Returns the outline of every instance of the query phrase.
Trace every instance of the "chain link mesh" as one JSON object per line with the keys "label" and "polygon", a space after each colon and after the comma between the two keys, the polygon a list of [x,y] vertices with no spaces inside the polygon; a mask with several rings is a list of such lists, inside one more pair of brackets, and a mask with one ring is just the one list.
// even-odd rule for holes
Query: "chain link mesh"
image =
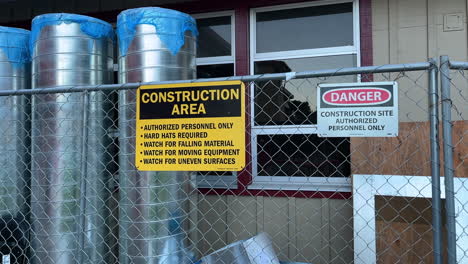
{"label": "chain link mesh", "polygon": [[[125,153],[135,152],[135,145],[123,144],[122,126],[128,110],[119,104],[118,91],[104,91],[2,96],[0,104],[0,253],[13,263],[123,263],[128,253],[134,256],[132,263],[183,263],[182,256],[194,262],[234,242],[248,239],[263,232],[269,235],[278,260],[286,262],[325,263],[373,263],[366,255],[369,249],[379,263],[431,263],[433,258],[431,196],[424,191],[431,188],[430,131],[428,97],[428,71],[404,71],[399,72],[278,80],[261,80],[246,82],[247,150],[246,170],[238,172],[196,172],[178,175],[163,172],[141,180],[144,184],[171,186],[143,197],[135,204],[123,204],[136,199],[125,199],[139,193],[124,183],[131,175],[121,172],[122,166],[135,166]],[[316,86],[322,83],[358,82],[376,81],[396,81],[399,85],[399,136],[392,138],[322,138],[316,135]],[[466,162],[467,138],[466,120],[468,75],[465,71],[452,71],[452,82],[455,173],[458,178],[468,175]],[[173,240],[154,242],[159,257],[152,257],[141,234],[163,237],[172,236]],[[456,192],[461,203],[468,192],[468,182],[462,182]],[[163,217],[171,218],[167,226],[156,223],[140,224]],[[468,223],[456,222],[462,236],[468,236]],[[375,175],[357,186],[357,175]],[[184,203],[170,204],[163,203],[177,198],[184,199]],[[466,245],[458,245],[460,251],[468,259]],[[407,177],[391,178],[377,175],[399,175]],[[150,210],[144,205],[162,203]],[[367,228],[357,230],[359,222]],[[364,246],[357,241],[371,241]],[[468,203],[459,210],[468,210]],[[357,201],[364,201],[359,207]]]}
{"label": "chain link mesh", "polygon": [[[450,82],[451,110],[452,142],[449,142],[453,150],[453,168],[454,176],[460,178],[468,177],[468,165],[467,161],[468,153],[468,124],[466,120],[468,119],[468,71],[464,70],[452,70],[449,72]],[[466,202],[468,190],[468,181],[462,181],[460,182],[456,180],[454,188],[455,212],[455,216],[465,221],[456,221],[456,229],[457,245],[456,249],[458,262],[463,263],[468,261],[468,248],[465,246],[468,235],[468,218],[464,217],[468,212],[468,206]],[[465,243],[457,243],[459,241]]]}

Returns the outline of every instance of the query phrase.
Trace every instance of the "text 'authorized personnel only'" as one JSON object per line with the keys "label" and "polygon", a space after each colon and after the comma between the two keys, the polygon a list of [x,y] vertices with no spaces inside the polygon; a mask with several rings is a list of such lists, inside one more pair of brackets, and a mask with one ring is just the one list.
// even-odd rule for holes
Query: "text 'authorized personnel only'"
{"label": "text 'authorized personnel only'", "polygon": [[184,171],[238,171],[243,169],[245,165],[245,89],[243,83],[236,81],[196,83],[165,85],[147,86],[140,87],[138,91],[137,112],[136,167],[140,170],[169,171],[173,170]]}

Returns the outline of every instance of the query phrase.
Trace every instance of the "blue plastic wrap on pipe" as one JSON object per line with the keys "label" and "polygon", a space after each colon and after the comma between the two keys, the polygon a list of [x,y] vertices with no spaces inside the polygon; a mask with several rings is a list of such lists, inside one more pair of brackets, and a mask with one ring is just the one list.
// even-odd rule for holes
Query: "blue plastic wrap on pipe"
{"label": "blue plastic wrap on pipe", "polygon": [[31,58],[28,46],[30,39],[30,31],[22,29],[17,28],[3,27],[0,26],[0,50],[5,54],[9,61],[13,65],[19,65],[30,62]]}
{"label": "blue plastic wrap on pipe", "polygon": [[117,35],[119,42],[119,50],[121,56],[125,56],[130,45],[135,35],[136,25],[143,24],[152,25],[156,28],[156,33],[161,40],[174,56],[176,55],[184,44],[185,32],[190,30],[194,36],[198,36],[198,32],[196,26],[196,22],[194,18],[187,14],[174,10],[155,7],[146,7],[144,8],[139,8],[126,10],[120,13],[117,20]]}
{"label": "blue plastic wrap on pipe", "polygon": [[111,24],[96,18],[76,14],[58,13],[53,13],[36,16],[32,21],[32,26],[30,44],[30,50],[32,54],[34,45],[43,27],[53,25],[59,25],[63,23],[68,24],[72,23],[76,23],[80,25],[80,28],[83,33],[93,38],[109,38],[115,40],[114,32]]}

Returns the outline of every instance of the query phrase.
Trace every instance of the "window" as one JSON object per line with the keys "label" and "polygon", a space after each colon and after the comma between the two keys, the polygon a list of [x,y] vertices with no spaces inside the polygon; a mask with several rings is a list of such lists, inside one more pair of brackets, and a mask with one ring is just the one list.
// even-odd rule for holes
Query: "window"
{"label": "window", "polygon": [[[193,15],[196,19],[199,32],[197,51],[197,78],[206,78],[229,77],[235,75],[235,57],[234,42],[235,38],[234,33],[234,12],[229,11],[227,12],[212,13]],[[237,172],[218,172],[212,171],[210,172],[197,172],[196,178],[198,187],[204,188],[237,188]]]}
{"label": "window", "polygon": [[[251,86],[252,124],[251,140],[252,144],[253,184],[248,188],[253,189],[311,190],[330,191],[350,191],[350,138],[321,138],[316,135],[316,92],[317,80],[293,80],[281,81],[258,82]],[[251,74],[307,71],[321,69],[359,66],[359,25],[357,1],[318,1],[306,3],[251,9],[250,18],[250,30]],[[329,78],[322,82],[355,82],[356,78],[351,76]]]}
{"label": "window", "polygon": [[206,78],[227,77],[235,75],[234,68],[235,55],[234,46],[235,48],[234,42],[235,38],[234,33],[234,12],[221,12],[219,13],[214,13],[195,15],[199,32],[197,51],[197,78]]}

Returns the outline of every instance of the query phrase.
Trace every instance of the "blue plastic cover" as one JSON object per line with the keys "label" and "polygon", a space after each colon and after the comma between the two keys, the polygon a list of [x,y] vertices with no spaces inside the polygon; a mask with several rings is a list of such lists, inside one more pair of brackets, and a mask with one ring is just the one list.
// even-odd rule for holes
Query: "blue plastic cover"
{"label": "blue plastic cover", "polygon": [[54,13],[50,14],[46,14],[37,16],[32,20],[32,28],[31,33],[30,48],[32,52],[34,44],[35,43],[43,27],[53,25],[59,25],[63,23],[69,24],[74,23],[80,24],[80,28],[83,33],[93,38],[109,38],[113,40],[115,39],[114,32],[111,24],[108,23],[99,19],[82,15],[62,13]]}
{"label": "blue plastic cover", "polygon": [[31,58],[28,46],[30,38],[30,31],[22,29],[17,28],[3,27],[0,26],[0,49],[7,57],[10,62],[15,64],[21,64],[30,62]]}
{"label": "blue plastic cover", "polygon": [[156,33],[161,40],[174,56],[176,55],[184,44],[186,31],[191,31],[194,36],[198,36],[195,19],[189,15],[175,10],[153,7],[147,7],[143,8],[140,8],[125,10],[118,15],[117,24],[117,35],[119,42],[119,49],[121,56],[125,56],[132,41],[135,35],[136,25],[143,24],[153,25],[156,29]]}

